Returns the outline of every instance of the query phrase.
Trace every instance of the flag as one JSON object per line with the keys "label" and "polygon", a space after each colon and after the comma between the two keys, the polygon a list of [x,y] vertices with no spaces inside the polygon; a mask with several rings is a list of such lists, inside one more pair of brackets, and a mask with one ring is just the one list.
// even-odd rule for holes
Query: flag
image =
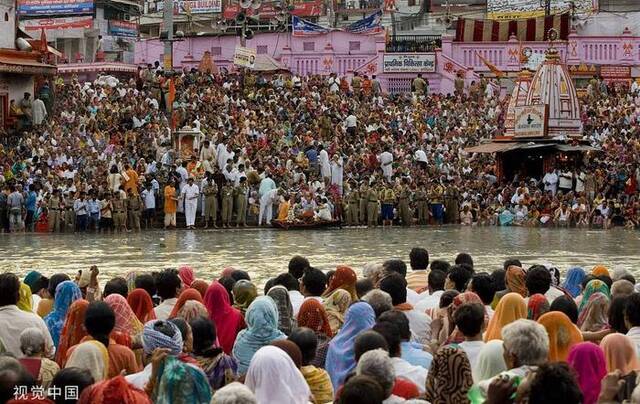
{"label": "flag", "polygon": [[39,50],[43,53],[47,53],[48,51],[48,47],[46,35],[45,30],[43,27],[41,31],[40,42],[40,48]]}
{"label": "flag", "polygon": [[366,17],[351,24],[343,29],[347,32],[358,34],[375,34],[383,30],[381,23],[382,16],[383,14],[382,10],[379,10],[374,13]]}
{"label": "flag", "polygon": [[475,52],[478,57],[489,69],[497,78],[504,76],[505,73],[499,69],[499,68],[483,57],[476,51],[477,52]]}
{"label": "flag", "polygon": [[317,24],[303,19],[297,16],[292,15],[292,35],[296,37],[309,36],[319,35],[328,33],[330,30]]}

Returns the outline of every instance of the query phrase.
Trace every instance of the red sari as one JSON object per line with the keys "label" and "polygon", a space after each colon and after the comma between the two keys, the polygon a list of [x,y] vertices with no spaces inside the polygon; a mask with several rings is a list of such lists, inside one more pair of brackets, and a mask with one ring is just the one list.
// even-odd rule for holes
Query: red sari
{"label": "red sari", "polygon": [[244,326],[244,320],[240,311],[231,306],[228,293],[224,286],[217,281],[213,281],[207,290],[204,300],[204,304],[209,312],[210,319],[214,322],[216,327],[218,340],[225,353],[230,354],[232,350],[237,334]]}
{"label": "red sari", "polygon": [[133,311],[140,322],[144,324],[147,322],[156,318],[154,310],[153,302],[147,291],[138,287],[128,294],[127,301]]}
{"label": "red sari", "polygon": [[177,316],[180,310],[188,300],[194,300],[204,304],[202,297],[199,291],[193,288],[189,288],[182,291],[172,311],[169,316],[169,318],[173,318]]}

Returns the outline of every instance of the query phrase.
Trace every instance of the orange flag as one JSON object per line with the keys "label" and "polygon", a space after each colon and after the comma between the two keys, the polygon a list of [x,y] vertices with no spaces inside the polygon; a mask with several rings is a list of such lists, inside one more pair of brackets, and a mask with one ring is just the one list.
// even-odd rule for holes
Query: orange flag
{"label": "orange flag", "polygon": [[476,51],[475,53],[480,59],[489,69],[497,78],[501,77],[505,75],[506,74],[488,60],[487,60],[483,57]]}

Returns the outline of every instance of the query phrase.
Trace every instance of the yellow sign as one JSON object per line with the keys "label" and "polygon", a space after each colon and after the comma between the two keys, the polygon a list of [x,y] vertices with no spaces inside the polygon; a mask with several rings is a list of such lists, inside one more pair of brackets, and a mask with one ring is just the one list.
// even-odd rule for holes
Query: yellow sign
{"label": "yellow sign", "polygon": [[255,49],[237,46],[235,49],[234,60],[234,64],[240,66],[252,69],[255,67],[256,55],[256,51]]}
{"label": "yellow sign", "polygon": [[542,137],[546,136],[547,128],[547,116],[548,106],[540,104],[541,105],[528,105],[516,107],[514,109],[515,118],[514,135],[516,137]]}

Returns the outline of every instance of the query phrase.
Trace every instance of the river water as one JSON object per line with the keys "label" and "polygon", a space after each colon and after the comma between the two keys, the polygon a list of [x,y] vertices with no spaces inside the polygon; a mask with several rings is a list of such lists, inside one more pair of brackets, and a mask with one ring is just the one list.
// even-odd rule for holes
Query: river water
{"label": "river water", "polygon": [[504,227],[471,228],[467,227],[420,228],[362,229],[288,231],[270,229],[258,229],[195,231],[155,231],[114,235],[31,234],[21,235],[0,235],[0,252],[4,258],[0,263],[0,271],[10,270],[22,274],[34,269],[49,275],[55,272],[64,272],[71,274],[95,264],[100,268],[102,280],[134,270],[143,272],[186,264],[193,265],[198,278],[209,280],[217,276],[224,267],[230,266],[248,271],[254,280],[261,284],[271,277],[286,270],[289,258],[296,254],[307,256],[313,265],[324,270],[332,269],[338,264],[346,264],[358,270],[367,262],[379,262],[391,258],[400,258],[408,261],[408,253],[412,247],[420,246],[428,249],[432,259],[445,259],[451,262],[458,252],[469,252],[473,257],[477,271],[490,271],[502,267],[502,262],[508,257],[519,258],[526,266],[536,263],[551,262],[564,272],[571,266],[577,265],[590,268],[596,264],[625,267],[640,275],[640,233],[621,229],[613,229],[608,231],[577,229],[547,229]]}

